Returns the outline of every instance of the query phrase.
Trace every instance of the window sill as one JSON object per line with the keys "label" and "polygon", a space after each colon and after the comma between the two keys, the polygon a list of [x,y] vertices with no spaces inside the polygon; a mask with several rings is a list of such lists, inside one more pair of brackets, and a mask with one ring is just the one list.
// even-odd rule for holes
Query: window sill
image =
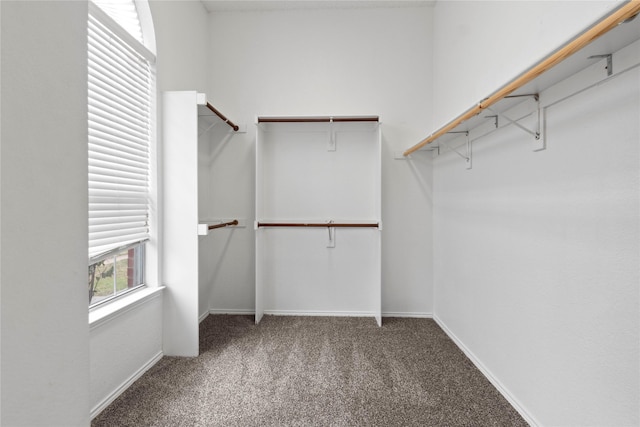
{"label": "window sill", "polygon": [[137,307],[153,299],[160,297],[165,287],[162,286],[158,287],[146,287],[131,293],[131,294],[115,300],[109,303],[89,311],[89,328],[92,330],[107,322],[108,322]]}

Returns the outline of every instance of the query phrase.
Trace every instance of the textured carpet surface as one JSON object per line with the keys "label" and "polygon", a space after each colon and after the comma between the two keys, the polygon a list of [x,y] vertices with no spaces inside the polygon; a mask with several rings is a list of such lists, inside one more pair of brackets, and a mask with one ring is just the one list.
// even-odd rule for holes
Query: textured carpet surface
{"label": "textured carpet surface", "polygon": [[208,317],[200,326],[200,356],[196,358],[164,357],[94,420],[92,426],[361,426],[524,426],[528,425],[436,324],[433,320],[385,318],[381,329],[372,318],[280,317],[265,316],[259,326],[254,325],[252,316],[219,316]]}

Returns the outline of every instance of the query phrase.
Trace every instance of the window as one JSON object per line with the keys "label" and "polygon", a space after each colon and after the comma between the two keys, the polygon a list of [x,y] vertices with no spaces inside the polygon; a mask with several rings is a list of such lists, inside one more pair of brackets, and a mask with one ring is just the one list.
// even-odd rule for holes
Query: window
{"label": "window", "polygon": [[89,263],[88,274],[90,306],[101,303],[144,284],[145,244],[149,238],[151,144],[155,56],[146,46],[135,0],[95,0],[89,3],[88,32],[88,115],[89,138],[88,143],[89,181]]}
{"label": "window", "polygon": [[137,243],[133,247],[120,250],[111,251],[103,255],[99,261],[93,259],[89,267],[89,297],[90,305],[95,305],[127,291],[143,285],[144,279],[144,251],[145,245],[142,243]]}

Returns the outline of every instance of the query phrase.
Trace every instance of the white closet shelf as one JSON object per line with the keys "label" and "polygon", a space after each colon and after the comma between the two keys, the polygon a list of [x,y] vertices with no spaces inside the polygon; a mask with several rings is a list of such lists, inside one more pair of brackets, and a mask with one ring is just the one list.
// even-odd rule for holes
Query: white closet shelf
{"label": "white closet shelf", "polygon": [[290,228],[295,227],[326,228],[381,228],[380,222],[374,221],[335,221],[321,222],[289,221],[286,222],[282,221],[256,221],[256,228],[261,228],[265,227],[269,228],[282,227]]}
{"label": "white closet shelf", "polygon": [[310,122],[317,123],[344,122],[379,122],[379,116],[267,116],[260,116],[256,119],[258,123],[306,123]]}
{"label": "white closet shelf", "polygon": [[[640,1],[632,0],[623,4],[606,16],[524,72],[419,142],[402,153],[405,157],[427,146],[431,149],[436,149],[442,143],[469,132],[487,121],[480,113],[487,110],[499,115],[521,102],[523,97],[536,97],[539,93],[592,64],[598,59],[608,60],[608,75],[612,73],[611,54],[640,38],[640,19],[635,19],[640,11]],[[580,51],[580,55],[574,54]],[[536,139],[540,137],[539,132]]]}

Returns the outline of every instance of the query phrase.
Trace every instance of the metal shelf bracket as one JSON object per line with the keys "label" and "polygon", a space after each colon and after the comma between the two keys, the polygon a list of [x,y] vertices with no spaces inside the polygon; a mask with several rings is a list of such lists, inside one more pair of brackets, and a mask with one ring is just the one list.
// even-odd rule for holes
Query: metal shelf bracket
{"label": "metal shelf bracket", "polygon": [[595,59],[606,58],[606,60],[607,64],[605,68],[607,71],[607,76],[611,76],[613,73],[613,56],[610,52],[609,54],[602,54],[589,56],[588,59]]}
{"label": "metal shelf bracket", "polygon": [[495,118],[495,125],[497,129],[499,126],[499,118],[501,118],[520,129],[526,133],[534,137],[534,146],[533,151],[537,151],[544,150],[546,147],[543,135],[544,123],[544,111],[540,104],[539,95],[537,94],[527,94],[525,95],[515,95],[504,97],[506,98],[529,97],[534,99],[536,107],[534,114],[536,119],[535,123],[535,127],[533,130],[526,127],[519,123],[518,120],[513,120],[505,114],[488,107],[485,109],[495,114],[491,116],[485,116],[488,118]]}
{"label": "metal shelf bracket", "polygon": [[464,160],[465,160],[466,169],[468,170],[472,168],[472,142],[469,137],[469,131],[456,131],[452,132],[446,132],[449,134],[464,134],[466,137],[466,154],[461,153],[458,149],[451,147],[445,142],[443,141],[438,148],[438,156],[440,153],[440,146],[444,146],[450,151],[454,152]]}

